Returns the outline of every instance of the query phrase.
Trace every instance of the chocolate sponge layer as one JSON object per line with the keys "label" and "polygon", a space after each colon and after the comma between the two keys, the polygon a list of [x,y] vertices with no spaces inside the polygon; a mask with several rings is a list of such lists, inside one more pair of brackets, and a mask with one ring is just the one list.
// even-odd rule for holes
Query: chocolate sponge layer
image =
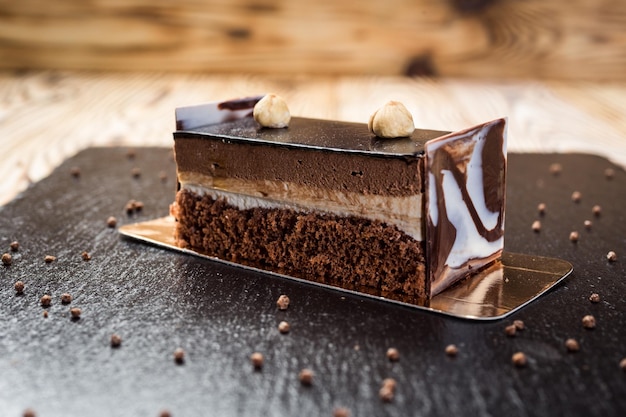
{"label": "chocolate sponge layer", "polygon": [[203,254],[308,280],[391,298],[426,299],[428,292],[426,278],[423,242],[416,241],[394,226],[358,217],[344,217],[320,213],[306,213],[280,209],[255,208],[240,210],[221,199],[215,200],[209,195],[200,196],[184,189],[177,193],[175,206],[173,213],[178,220],[175,238],[179,246],[188,248]]}

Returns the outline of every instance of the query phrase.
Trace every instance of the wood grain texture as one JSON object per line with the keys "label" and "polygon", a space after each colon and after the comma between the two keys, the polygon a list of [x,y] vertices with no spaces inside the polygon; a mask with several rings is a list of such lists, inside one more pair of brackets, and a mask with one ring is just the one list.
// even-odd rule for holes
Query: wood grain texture
{"label": "wood grain texture", "polygon": [[158,0],[123,0],[84,2],[69,0],[46,2],[40,0],[0,1],[0,68],[17,68],[214,72],[226,73],[251,72],[270,74],[314,74],[393,75],[410,74],[494,78],[510,77],[625,81],[626,74],[626,3],[618,0],[592,2],[584,0],[563,0],[548,2],[541,0],[422,0],[350,1],[320,0],[313,2],[281,0],[184,0],[173,2]]}
{"label": "wood grain texture", "polygon": [[508,82],[475,82],[452,79],[444,80],[397,77],[316,77],[218,76],[194,74],[45,72],[0,73],[0,135],[3,151],[0,163],[0,204],[7,202],[30,183],[46,176],[65,159],[87,147],[109,145],[144,146],[171,146],[175,107],[272,91],[285,97],[294,115],[365,123],[373,111],[389,99],[401,100],[412,113],[417,127],[439,130],[457,130],[503,116],[509,117],[509,151],[514,152],[585,152],[602,155],[626,167],[626,84],[613,84],[512,81]]}

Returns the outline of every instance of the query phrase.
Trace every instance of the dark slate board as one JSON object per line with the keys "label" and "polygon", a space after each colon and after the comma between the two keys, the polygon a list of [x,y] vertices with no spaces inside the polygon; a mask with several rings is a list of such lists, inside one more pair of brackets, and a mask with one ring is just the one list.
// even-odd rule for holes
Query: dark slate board
{"label": "dark slate board", "polygon": [[[461,320],[243,270],[121,238],[115,229],[107,228],[105,222],[112,214],[123,224],[166,215],[175,190],[174,166],[168,149],[138,149],[134,161],[126,157],[127,149],[107,148],[82,151],[0,210],[0,251],[8,251],[12,239],[22,244],[10,267],[0,267],[0,416],[19,416],[29,406],[40,416],[157,416],[162,409],[170,410],[173,416],[331,416],[334,406],[348,406],[353,416],[554,415],[615,416],[626,414],[626,372],[619,369],[619,361],[626,356],[626,172],[601,158],[588,155],[510,155],[506,246],[509,251],[560,257],[574,264],[574,273],[552,291],[511,317],[490,323]],[[383,404],[377,396],[382,380],[388,376],[397,379],[397,393],[393,403]],[[524,319],[527,329],[510,339],[503,330],[514,319]],[[541,233],[531,231],[540,201],[548,204]],[[253,351],[264,352],[267,361],[261,373],[253,370],[248,358]],[[141,200],[146,205],[141,213],[129,217],[123,209],[129,199]],[[302,387],[297,373],[306,366],[315,372],[314,385]],[[511,354],[523,350],[530,360],[525,369],[512,367]],[[293,300],[287,312],[276,311],[275,300],[284,292]],[[580,352],[567,354],[563,343],[568,336],[580,340]],[[580,322],[585,314],[596,316],[597,329],[585,331]],[[176,365],[171,356],[179,345],[188,353],[184,365]],[[46,292],[54,297],[46,319],[39,299]],[[399,362],[390,363],[384,353],[392,345],[402,354]],[[119,333],[124,340],[120,349],[109,347],[110,334]],[[293,328],[287,336],[277,332],[277,323],[287,319]],[[453,342],[460,348],[457,358],[446,357],[444,347]],[[16,296],[12,284],[19,279],[26,283],[24,295]],[[550,175],[548,166],[555,161],[563,165],[561,176]],[[60,304],[60,294],[70,292],[75,300],[68,306]],[[82,308],[81,320],[71,321],[69,307]],[[601,294],[602,302],[594,305],[587,300],[592,291]],[[574,228],[582,234],[576,245],[567,237]],[[590,209],[597,203],[604,208],[600,217],[594,218]],[[610,264],[605,257],[613,249],[621,258]],[[603,176],[607,166],[617,171],[611,181]],[[575,189],[583,193],[578,204],[569,198]],[[69,174],[74,165],[82,170],[78,180]],[[51,265],[44,262],[46,253],[58,257]],[[94,256],[88,263],[81,259],[82,250]],[[139,179],[131,176],[133,166],[142,169]],[[583,228],[585,218],[594,221],[591,231]],[[163,169],[169,177],[164,184],[158,176]]]}

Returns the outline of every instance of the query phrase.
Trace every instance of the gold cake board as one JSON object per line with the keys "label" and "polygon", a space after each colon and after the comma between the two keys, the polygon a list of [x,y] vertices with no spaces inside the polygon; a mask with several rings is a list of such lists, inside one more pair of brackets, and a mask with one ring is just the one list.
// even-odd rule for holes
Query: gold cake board
{"label": "gold cake board", "polygon": [[572,272],[573,268],[569,262],[559,259],[506,252],[503,253],[501,260],[452,286],[428,301],[399,299],[342,288],[274,272],[247,265],[238,264],[218,258],[200,254],[194,251],[177,247],[174,240],[175,219],[170,216],[122,226],[118,230],[123,235],[146,243],[230,265],[323,287],[420,309],[464,319],[479,320],[492,320],[504,318],[536,299],[565,278]]}

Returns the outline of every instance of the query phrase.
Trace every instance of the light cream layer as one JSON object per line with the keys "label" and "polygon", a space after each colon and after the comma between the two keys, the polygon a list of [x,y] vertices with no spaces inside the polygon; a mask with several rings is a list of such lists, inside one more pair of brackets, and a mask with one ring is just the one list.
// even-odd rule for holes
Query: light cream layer
{"label": "light cream layer", "polygon": [[355,216],[383,222],[396,227],[419,242],[423,239],[422,210],[422,194],[398,197],[399,196],[366,195],[359,193],[310,187],[286,182],[268,181],[245,181],[231,178],[225,179],[194,173],[185,173],[179,172],[178,177],[182,188],[203,195],[209,195],[215,199],[222,198],[228,203],[240,209],[261,208],[278,208],[304,212],[317,211],[340,216]]}

